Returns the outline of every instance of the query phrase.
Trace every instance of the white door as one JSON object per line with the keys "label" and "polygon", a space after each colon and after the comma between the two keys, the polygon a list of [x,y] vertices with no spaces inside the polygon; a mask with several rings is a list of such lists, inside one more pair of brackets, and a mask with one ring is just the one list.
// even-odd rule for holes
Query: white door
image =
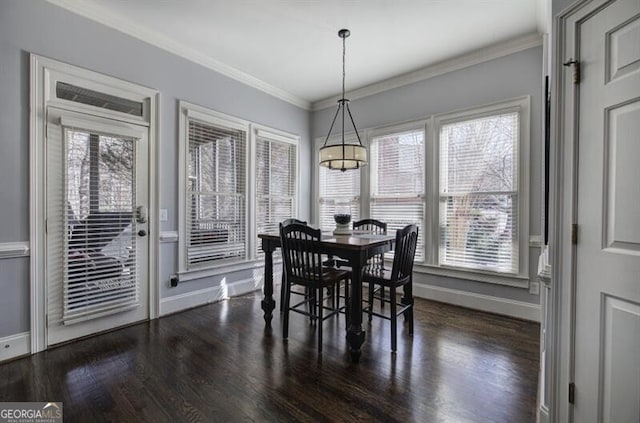
{"label": "white door", "polygon": [[143,320],[148,318],[148,243],[146,214],[148,203],[147,128],[143,126],[47,107],[46,166],[46,275],[47,299],[47,346]]}
{"label": "white door", "polygon": [[578,87],[579,101],[578,120],[578,185],[577,208],[578,240],[576,249],[575,344],[575,399],[573,409],[575,422],[640,422],[640,0],[618,0],[609,2],[579,24],[578,32],[581,81]]}

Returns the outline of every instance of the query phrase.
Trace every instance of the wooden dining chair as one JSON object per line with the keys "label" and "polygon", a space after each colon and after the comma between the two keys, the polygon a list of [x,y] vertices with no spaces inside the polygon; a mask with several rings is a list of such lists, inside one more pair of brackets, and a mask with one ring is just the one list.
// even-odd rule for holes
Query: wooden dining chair
{"label": "wooden dining chair", "polygon": [[[353,222],[353,231],[365,231],[372,234],[382,234],[386,235],[387,231],[387,223],[374,219],[364,219]],[[369,259],[367,263],[367,267],[384,269],[384,254],[380,254]],[[377,285],[375,295],[383,297],[387,294],[385,288]],[[349,266],[349,262],[344,260],[336,259],[335,262],[336,267],[340,268],[345,266]],[[380,301],[381,307],[384,307],[385,302],[382,298]]]}
{"label": "wooden dining chair", "polygon": [[[387,223],[374,219],[364,219],[353,223],[353,227],[354,231],[365,231],[368,233],[381,235],[382,234],[387,235]],[[368,261],[367,265],[372,266],[384,268],[384,254],[380,254],[373,257]]]}
{"label": "wooden dining chair", "polygon": [[[409,334],[413,334],[413,311],[412,274],[418,236],[418,225],[409,225],[396,232],[393,265],[391,269],[368,267],[363,273],[363,282],[369,283],[369,301],[365,309],[371,322],[373,315],[390,320],[391,324],[391,350],[396,353],[397,345],[397,317],[402,314],[409,325]],[[378,313],[374,311],[374,297],[390,304],[390,310],[389,314]],[[376,286],[389,288],[389,297],[374,294]],[[397,297],[397,290],[400,286],[404,288],[404,295],[399,303]]]}
{"label": "wooden dining chair", "polygon": [[[281,280],[281,287],[280,304],[280,308],[281,312],[284,308],[285,288],[286,283],[285,279],[286,279],[284,267],[284,261],[283,263],[283,268]],[[288,218],[281,222],[282,226],[287,226],[291,224],[298,224],[307,225],[307,222],[294,218]]]}
{"label": "wooden dining chair", "polygon": [[[357,231],[367,232],[373,234],[387,234],[387,223],[374,219],[363,219],[352,223],[354,232]],[[374,263],[383,265],[383,256],[379,255],[370,260],[368,264]],[[349,262],[344,260],[335,259],[334,263],[336,267],[349,266]]]}
{"label": "wooden dining chair", "polygon": [[[322,328],[323,321],[340,312],[340,307],[335,305],[335,301],[326,301],[332,298],[323,294],[327,288],[336,288],[341,281],[349,280],[351,276],[350,271],[324,267],[322,255],[320,251],[321,231],[302,224],[292,224],[285,226],[281,224],[280,229],[281,246],[286,276],[283,330],[283,339],[288,339],[289,320],[290,312],[295,312],[309,317],[311,321],[317,323],[318,339],[318,353],[322,352],[323,335]],[[304,296],[303,300],[291,305],[292,289],[295,285],[303,286],[309,294]]]}

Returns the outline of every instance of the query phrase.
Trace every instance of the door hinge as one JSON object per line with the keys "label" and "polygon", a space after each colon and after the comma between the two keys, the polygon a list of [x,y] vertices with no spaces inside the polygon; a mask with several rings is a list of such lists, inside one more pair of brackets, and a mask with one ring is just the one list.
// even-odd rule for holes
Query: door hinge
{"label": "door hinge", "polygon": [[578,239],[578,224],[575,224],[575,223],[571,225],[571,242],[573,245],[577,245]]}
{"label": "door hinge", "polygon": [[575,383],[571,382],[572,383],[569,383],[568,395],[569,401],[570,404],[574,404],[575,400]]}
{"label": "door hinge", "polygon": [[45,219],[44,226],[44,230],[46,235],[48,232],[48,219]]}
{"label": "door hinge", "polygon": [[576,60],[570,59],[568,59],[570,60],[562,64],[566,67],[574,65],[573,66],[573,80],[574,84],[579,84],[581,76],[580,71],[580,62]]}

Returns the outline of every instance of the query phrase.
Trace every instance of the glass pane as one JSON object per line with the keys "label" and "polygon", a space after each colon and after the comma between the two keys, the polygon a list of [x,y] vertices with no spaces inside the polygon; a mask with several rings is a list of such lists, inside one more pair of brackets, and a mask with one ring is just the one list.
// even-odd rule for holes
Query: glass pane
{"label": "glass pane", "polygon": [[518,269],[518,242],[516,234],[517,222],[515,210],[518,198],[514,195],[462,195],[464,196],[445,197],[441,198],[441,215],[442,219],[441,236],[441,264],[509,273],[516,273]]}
{"label": "glass pane", "polygon": [[70,318],[83,314],[92,314],[104,309],[136,303],[138,294],[135,264],[136,250],[136,238],[132,231],[133,213],[135,206],[135,140],[97,134],[81,130],[66,129],[65,133],[66,161],[65,199],[67,206],[65,218],[67,234],[64,240],[66,259],[64,269],[64,318]]}
{"label": "glass pane", "polygon": [[511,191],[517,190],[517,167],[518,113],[505,114],[449,124],[442,126],[440,133],[440,175],[441,193],[451,193]]}
{"label": "glass pane", "polygon": [[407,194],[424,194],[424,131],[419,131],[396,134],[374,139],[372,152],[375,156],[372,160],[377,181],[371,194],[379,196],[403,196]]}
{"label": "glass pane", "polygon": [[100,190],[99,201],[99,210],[104,211],[132,211],[132,188],[133,179],[134,145],[132,141],[119,138],[100,136],[99,141],[99,152],[100,156],[99,177]]}
{"label": "glass pane", "polygon": [[[407,224],[417,224],[419,229],[417,246],[415,260],[419,262],[424,259],[423,255],[424,223],[424,199],[382,198],[371,199],[371,204],[370,208],[371,218],[387,223],[387,232],[393,234],[396,230],[404,228]],[[387,257],[392,257],[393,253],[389,253]]]}

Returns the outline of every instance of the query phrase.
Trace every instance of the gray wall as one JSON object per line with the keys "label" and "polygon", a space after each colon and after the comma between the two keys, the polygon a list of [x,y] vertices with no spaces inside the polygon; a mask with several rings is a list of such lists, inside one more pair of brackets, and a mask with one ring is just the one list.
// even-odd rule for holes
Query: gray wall
{"label": "gray wall", "polygon": [[[29,53],[35,53],[153,88],[160,92],[159,187],[160,208],[168,208],[169,220],[160,224],[163,231],[177,230],[177,154],[177,101],[184,100],[251,121],[301,135],[299,217],[310,219],[311,156],[309,135],[313,127],[314,138],[327,130],[330,110],[320,111],[313,114],[141,41],[42,1],[0,0],[0,182],[0,243],[29,241]],[[540,234],[540,129],[542,49],[536,48],[355,101],[351,104],[358,127],[368,127],[389,124],[528,94],[532,96],[531,179],[531,234]],[[29,330],[29,258],[0,259],[0,338]],[[160,248],[159,294],[163,298],[219,284],[220,277],[186,282],[175,288],[168,287],[169,276],[177,271],[177,243],[161,243]],[[420,275],[416,282],[530,302],[538,302],[538,297],[529,295],[526,290],[482,283]],[[227,282],[250,277],[251,271],[227,275]],[[530,269],[534,275],[538,249],[531,249]]]}
{"label": "gray wall", "polygon": [[[350,106],[358,128],[368,128],[401,122],[527,95],[531,95],[530,174],[530,235],[541,235],[542,186],[541,177],[542,155],[542,133],[543,47],[536,47],[500,58],[353,101]],[[539,295],[530,295],[528,290],[494,284],[420,274],[413,281],[425,284],[532,303],[539,303]],[[325,135],[335,111],[334,107],[313,113],[312,124],[313,138]],[[531,248],[529,264],[531,278],[537,281],[536,274],[539,248]]]}
{"label": "gray wall", "polygon": [[[309,112],[136,39],[42,1],[0,0],[0,182],[0,243],[29,241],[29,53],[38,54],[156,89],[160,92],[159,187],[159,207],[168,209],[169,221],[161,223],[161,230],[177,230],[177,192],[178,143],[177,138],[178,100],[184,100],[241,118],[296,134],[301,136],[300,159],[301,186],[310,186],[310,150],[309,145],[310,119]],[[29,330],[29,258],[0,259],[0,338]],[[168,286],[169,275],[177,271],[177,244],[160,245],[160,296],[164,297],[217,285],[219,280],[211,279],[186,282],[174,290]],[[309,218],[309,189],[303,189],[300,194],[299,209],[301,218]],[[248,276],[240,272],[229,276],[227,282],[242,279]]]}

